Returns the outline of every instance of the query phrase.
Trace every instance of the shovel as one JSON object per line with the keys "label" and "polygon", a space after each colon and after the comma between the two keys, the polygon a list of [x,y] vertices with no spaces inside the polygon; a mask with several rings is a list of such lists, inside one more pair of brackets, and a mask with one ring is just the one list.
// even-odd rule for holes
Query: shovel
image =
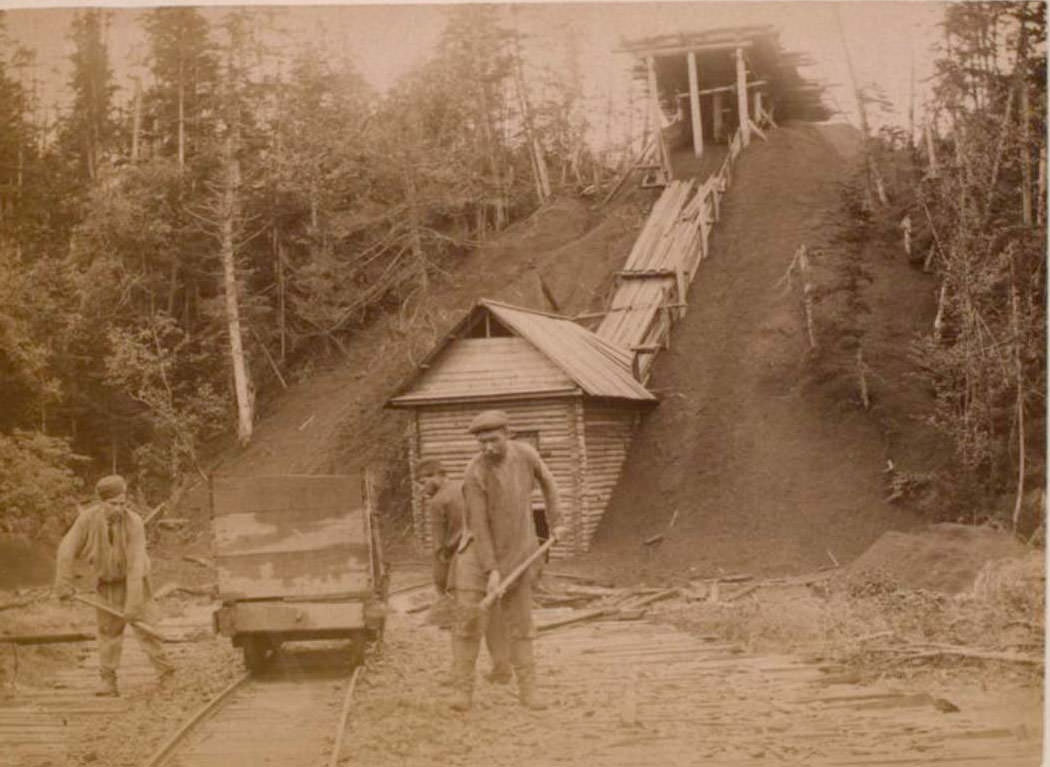
{"label": "shovel", "polygon": [[551,548],[557,540],[552,536],[501,581],[496,590],[486,596],[479,604],[478,608],[479,612],[484,612],[498,599],[502,597],[508,588],[514,584],[528,568]]}
{"label": "shovel", "polygon": [[184,640],[170,638],[151,625],[140,621],[129,621],[123,613],[110,606],[94,600],[73,593],[72,599],[86,605],[105,612],[130,624],[137,629],[154,638],[162,642],[169,643],[176,643]]}

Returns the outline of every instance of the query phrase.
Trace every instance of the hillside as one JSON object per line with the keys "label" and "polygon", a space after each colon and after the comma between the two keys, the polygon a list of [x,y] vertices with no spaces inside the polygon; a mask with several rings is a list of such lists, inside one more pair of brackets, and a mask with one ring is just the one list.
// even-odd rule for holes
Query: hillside
{"label": "hillside", "polygon": [[[331,369],[315,372],[266,405],[249,448],[228,451],[213,471],[241,475],[281,472],[320,473],[358,470],[367,466],[377,469],[388,523],[407,515],[407,470],[402,441],[403,416],[381,407],[396,385],[412,373],[416,362],[483,296],[524,306],[570,314],[601,307],[614,270],[621,267],[656,193],[638,189],[598,213],[579,200],[556,200],[505,231],[431,281],[427,294],[377,317],[348,343],[349,359],[338,359]],[[208,498],[202,483],[184,497],[179,515],[202,518],[199,529],[203,531]],[[398,524],[390,531],[400,538],[406,529]]]}
{"label": "hillside", "polygon": [[[857,408],[806,351],[799,299],[778,284],[798,244],[824,242],[855,159],[857,134],[846,126],[800,124],[773,131],[767,144],[756,140],[741,159],[712,240],[712,257],[703,264],[690,293],[688,314],[675,328],[670,349],[658,357],[651,384],[663,401],[642,425],[592,552],[579,563],[631,578],[685,571],[799,572],[854,558],[887,529],[905,529],[916,523],[911,515],[885,502],[886,439],[878,418]],[[428,295],[377,319],[349,345],[350,359],[306,379],[269,405],[249,449],[229,454],[215,470],[233,474],[348,471],[367,466],[380,469],[389,541],[407,543],[407,470],[401,445],[402,417],[381,409],[387,395],[433,344],[480,296],[534,307],[572,313],[600,307],[614,270],[622,265],[654,194],[640,190],[610,209],[596,213],[577,201],[558,201],[519,223],[430,284]],[[928,308],[905,291],[906,302],[887,301],[878,309],[899,326],[924,321]],[[203,516],[207,499],[201,486],[187,496],[182,514]],[[665,538],[652,550],[641,541],[660,532]]]}
{"label": "hillside", "polygon": [[[757,573],[802,572],[856,557],[885,530],[913,525],[912,516],[886,503],[883,471],[888,457],[878,421],[817,375],[820,369],[808,351],[799,295],[779,284],[798,245],[823,245],[838,209],[842,184],[852,171],[858,144],[856,132],[844,125],[795,125],[771,132],[768,144],[755,140],[741,158],[712,241],[712,257],[703,264],[689,295],[689,312],[674,330],[670,349],[658,357],[651,385],[662,395],[662,404],[643,424],[597,539],[593,559],[616,573],[646,573],[741,571]],[[878,308],[895,322],[914,323],[926,309],[907,298]],[[641,541],[662,532],[664,539],[649,552]],[[820,345],[830,348],[835,340],[825,334]]]}

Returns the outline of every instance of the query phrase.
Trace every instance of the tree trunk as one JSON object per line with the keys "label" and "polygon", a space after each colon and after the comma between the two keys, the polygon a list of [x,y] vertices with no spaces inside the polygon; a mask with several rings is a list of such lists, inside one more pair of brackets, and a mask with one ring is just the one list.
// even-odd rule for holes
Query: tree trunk
{"label": "tree trunk", "polygon": [[1022,172],[1022,221],[1025,226],[1031,226],[1033,219],[1032,194],[1031,149],[1030,123],[1031,119],[1029,93],[1027,73],[1027,24],[1022,14],[1020,21],[1020,28],[1018,46],[1018,66],[1020,73],[1021,168]]}
{"label": "tree trunk", "polygon": [[131,163],[138,163],[140,151],[140,142],[142,111],[142,94],[141,79],[136,76],[135,80],[132,133],[131,154]]}
{"label": "tree trunk", "polygon": [[846,38],[841,18],[839,7],[835,5],[835,15],[846,62],[852,90],[855,98],[862,135],[864,156],[867,170],[868,190],[873,200],[877,197],[880,204],[884,206],[888,204],[885,188],[880,172],[871,153],[870,139],[871,135],[862,93],[856,78],[852,57]]}
{"label": "tree trunk", "polygon": [[224,143],[224,155],[225,175],[221,209],[221,236],[220,253],[223,267],[225,302],[238,415],[238,440],[242,446],[248,444],[252,436],[253,420],[253,406],[245,359],[239,313],[234,241],[238,202],[238,188],[240,181],[240,171],[235,149],[234,132],[232,128]]}
{"label": "tree trunk", "polygon": [[177,166],[180,173],[184,170],[185,160],[185,102],[184,71],[184,62],[180,52],[179,71],[179,77],[177,91],[177,108],[178,112],[177,119],[177,153]]}
{"label": "tree trunk", "polygon": [[934,142],[934,129],[928,116],[924,127],[930,177],[936,178],[939,174],[935,143]]}
{"label": "tree trunk", "polygon": [[[543,205],[551,195],[545,159],[543,155],[541,146],[535,134],[530,106],[524,77],[519,35],[515,26],[513,38],[514,42],[514,68],[516,89],[518,94],[519,104],[522,114],[522,120],[530,153],[531,165],[539,204]],[[511,5],[513,15],[515,6]]]}
{"label": "tree trunk", "polygon": [[1015,501],[1012,518],[1012,529],[1016,534],[1020,518],[1024,493],[1025,465],[1025,434],[1023,352],[1022,333],[1019,314],[1019,300],[1012,254],[1010,265],[1011,281],[1011,321],[1015,362],[1016,390],[1016,411],[1018,442],[1018,468]]}
{"label": "tree trunk", "polygon": [[278,231],[275,226],[273,233],[273,238],[275,257],[275,266],[278,296],[278,321],[280,352],[280,360],[282,364],[286,361],[287,348],[286,301],[286,292],[283,250]]}

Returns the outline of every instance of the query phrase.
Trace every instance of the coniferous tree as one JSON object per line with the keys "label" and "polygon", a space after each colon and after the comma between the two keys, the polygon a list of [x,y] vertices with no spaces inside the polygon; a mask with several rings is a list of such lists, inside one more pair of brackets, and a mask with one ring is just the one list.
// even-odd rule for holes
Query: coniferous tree
{"label": "coniferous tree", "polygon": [[184,170],[189,157],[198,151],[213,129],[218,91],[218,57],[208,22],[195,7],[170,7],[151,10],[146,14],[144,24],[150,46],[149,61],[154,83],[144,99],[150,138],[158,154],[174,158],[180,171]]}
{"label": "coniferous tree", "polygon": [[71,60],[73,68],[70,83],[73,94],[73,103],[63,129],[61,141],[67,154],[76,158],[79,176],[91,183],[97,179],[101,162],[107,160],[116,135],[112,100],[116,87],[113,83],[108,53],[104,37],[108,13],[95,8],[76,12],[70,35],[75,47]]}

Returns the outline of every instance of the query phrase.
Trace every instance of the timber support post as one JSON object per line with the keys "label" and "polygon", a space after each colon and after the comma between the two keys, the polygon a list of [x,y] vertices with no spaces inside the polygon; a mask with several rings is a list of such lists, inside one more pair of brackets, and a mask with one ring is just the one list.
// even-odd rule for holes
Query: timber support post
{"label": "timber support post", "polygon": [[750,121],[746,77],[746,66],[742,47],[737,47],[735,51],[739,126],[743,148],[750,144]]}
{"label": "timber support post", "polygon": [[691,51],[687,54],[688,64],[689,91],[693,146],[695,158],[700,158],[703,153],[703,135],[699,89],[699,79],[695,52]]}

